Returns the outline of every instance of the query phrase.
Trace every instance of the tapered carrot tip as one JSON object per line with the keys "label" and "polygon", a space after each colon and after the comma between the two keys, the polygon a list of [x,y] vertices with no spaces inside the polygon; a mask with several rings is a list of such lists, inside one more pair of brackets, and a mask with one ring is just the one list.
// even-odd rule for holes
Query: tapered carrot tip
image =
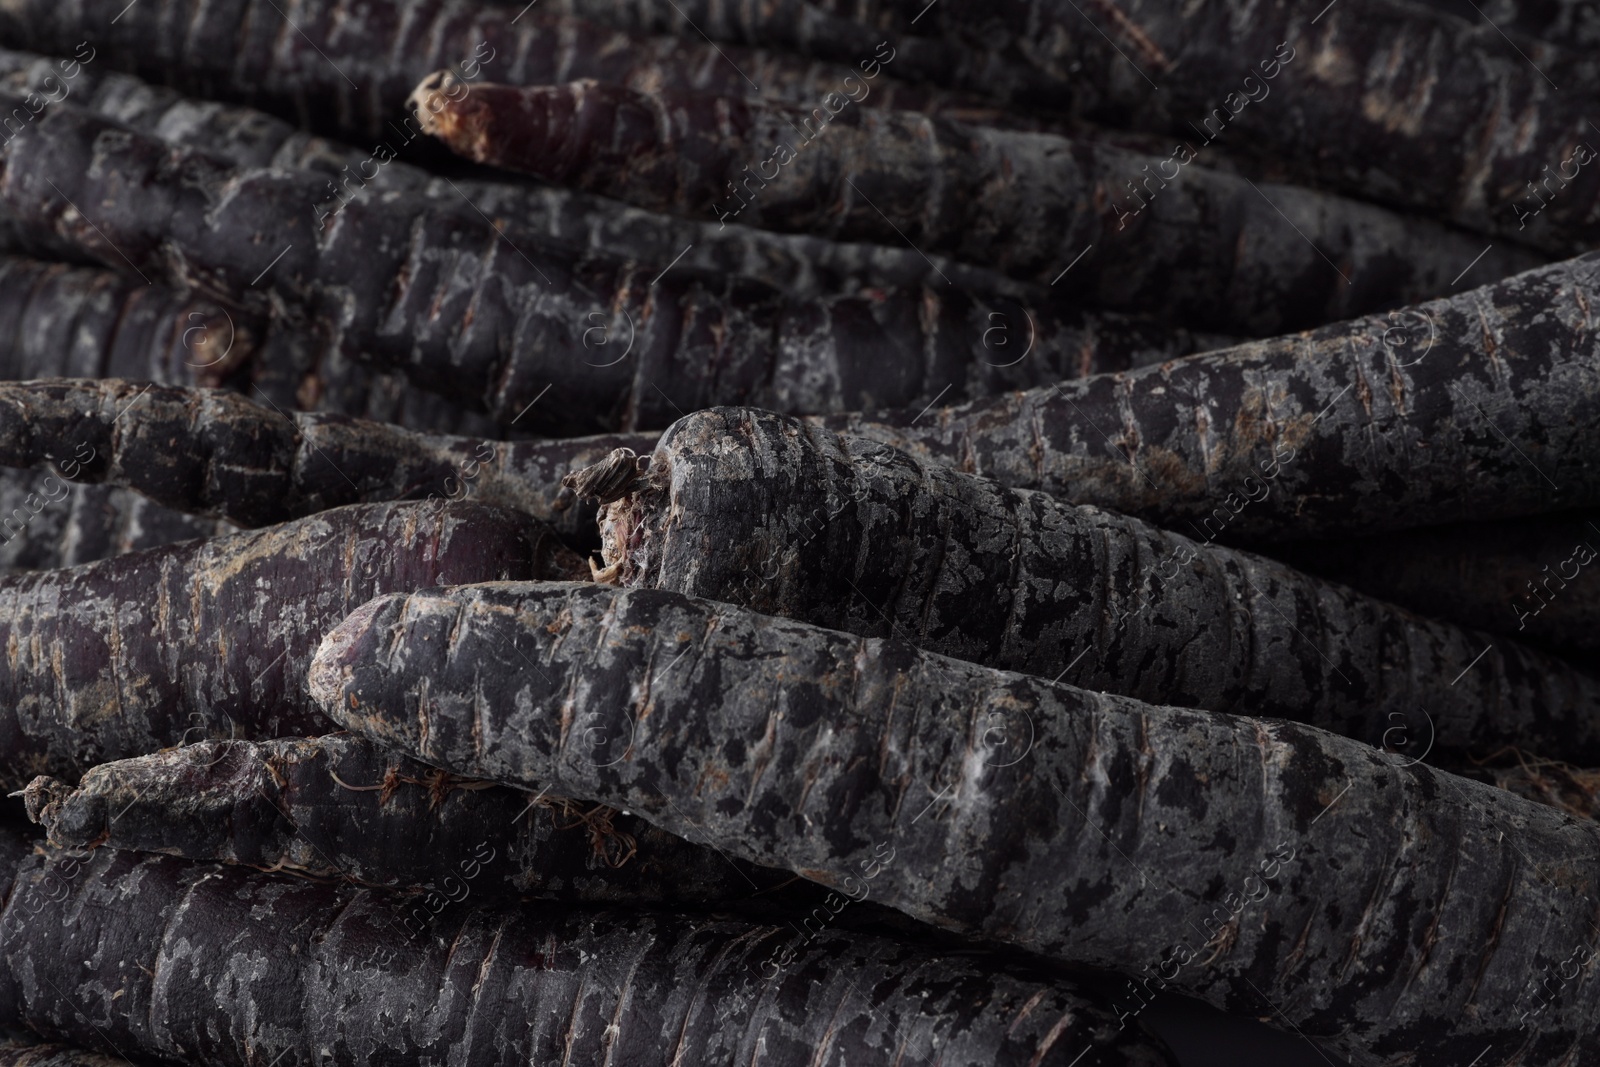
{"label": "tapered carrot tip", "polygon": [[357,665],[372,658],[382,634],[394,628],[404,614],[407,594],[388,594],[373,599],[355,610],[324,636],[308,670],[307,683],[309,695],[323,708],[339,707],[341,720],[360,718],[365,729],[374,739],[387,740],[397,736],[392,717],[386,717],[362,706],[354,689],[345,695],[345,688],[352,684]]}

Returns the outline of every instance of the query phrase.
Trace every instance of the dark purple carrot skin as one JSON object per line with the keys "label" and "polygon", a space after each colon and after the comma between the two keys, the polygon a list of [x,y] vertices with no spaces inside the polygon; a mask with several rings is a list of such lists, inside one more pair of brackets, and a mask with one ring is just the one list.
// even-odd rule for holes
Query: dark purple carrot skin
{"label": "dark purple carrot skin", "polygon": [[276,315],[261,316],[141,280],[125,271],[80,267],[17,256],[0,256],[0,337],[9,341],[0,365],[0,380],[68,377],[121,377],[183,385],[222,385],[263,396],[283,406],[359,413],[417,428],[462,432],[477,431],[499,436],[489,419],[411,386],[401,374],[377,372],[318,341],[315,330],[304,330]]}
{"label": "dark purple carrot skin", "polygon": [[[56,60],[0,49],[0,84],[13,93],[36,93],[64,100],[165,140],[225,157],[237,166],[278,166],[325,175],[321,201],[332,208],[348,198],[396,190],[419,192],[456,204],[464,194],[488,216],[536,226],[549,243],[626,258],[664,270],[673,265],[745,276],[788,292],[854,291],[874,286],[943,285],[1041,303],[1047,298],[1033,286],[984,270],[897,246],[854,245],[794,234],[776,234],[744,226],[717,226],[664,216],[559,187],[469,178],[444,179],[402,160],[382,160],[421,134],[413,123],[386,130],[379,146],[354,147],[311,134],[260,110],[194,99],[116,71],[81,67],[75,79],[64,83]],[[346,405],[345,414],[367,414]]]}
{"label": "dark purple carrot skin", "polygon": [[[178,384],[225,385],[265,396],[281,405],[348,412],[440,432],[483,432],[500,437],[488,419],[409,385],[401,374],[377,372],[313,341],[312,333],[273,315],[255,314],[135,279],[121,262],[111,271],[6,256],[1,267],[0,330],[14,339],[1,375],[7,378],[98,376],[126,377]],[[94,76],[80,63],[0,50],[5,88],[20,94],[32,92],[37,103],[66,99],[93,104],[112,117],[143,119],[153,125],[173,116],[197,137],[213,132],[207,127],[195,128],[199,104],[120,75]],[[244,113],[227,145],[272,134],[249,117],[285,125],[260,113]],[[0,239],[0,246],[23,247],[40,241]]]}
{"label": "dark purple carrot skin", "polygon": [[[1600,362],[1590,310],[1600,304],[1600,255],[1588,254],[1447,299],[1286,337],[921,414],[917,409],[828,417],[821,423],[840,432],[873,439],[1022,488],[1145,518],[1167,528],[1240,543],[1367,534],[1455,521],[1496,519],[1600,505]],[[1265,481],[1271,490],[1262,500],[1243,503]]]}
{"label": "dark purple carrot skin", "polygon": [[36,828],[31,826],[22,818],[20,810],[8,806],[0,814],[0,900],[9,897],[13,886],[13,878],[21,863],[33,854],[37,845],[44,843]]}
{"label": "dark purple carrot skin", "polygon": [[[1313,326],[1440,295],[1484,249],[1480,238],[1352,200],[1212,171],[1200,163],[1162,170],[1172,146],[1155,156],[1063,137],[979,128],[918,114],[851,106],[866,84],[828,95],[812,108],[670,90],[645,92],[589,81],[554,86],[468,85],[444,70],[424,81],[411,99],[422,126],[464,157],[661,211],[853,241],[895,241],[1046,285],[1076,266],[1073,291],[1098,306],[1145,312],[1162,311],[1199,328],[1260,335]],[[1503,245],[1475,264],[1481,278],[1498,279],[1544,261],[1532,252]],[[1121,188],[1124,181],[1147,182],[1140,197]]]}
{"label": "dark purple carrot skin", "polygon": [[[875,847],[893,847],[895,860],[871,878],[874,899],[932,923],[1083,964],[1109,967],[1327,1042],[1357,1063],[1444,1067],[1485,1051],[1493,1062],[1574,1063],[1596,1054],[1594,983],[1570,984],[1529,1023],[1530,988],[1547,968],[1594,941],[1600,827],[1357,742],[1297,724],[1151,706],[921,652],[899,642],[864,639],[674,594],[574,584],[506,583],[376,599],[330,632],[310,671],[310,691],[346,726],[453,772],[542,787],[630,809],[668,829],[751,861],[784,866],[837,889],[858,883]],[[627,732],[632,754],[600,767],[578,739],[589,729]],[[513,666],[513,646],[535,666]]]}
{"label": "dark purple carrot skin", "polygon": [[[57,540],[49,554],[39,557],[31,569],[38,570],[72,566],[185,541],[231,535],[240,528],[226,519],[197,516],[170,509],[137,494],[111,486],[82,485],[74,487]],[[35,537],[32,522],[21,536]]]}
{"label": "dark purple carrot skin", "polygon": [[568,470],[593,463],[619,447],[647,453],[655,445],[656,434],[625,434],[545,441],[508,442],[416,433],[399,427],[336,415],[289,412],[225,390],[194,390],[127,381],[83,380],[0,383],[0,464],[52,470],[75,454],[93,456],[72,469],[78,480],[131,488],[170,509],[223,518],[251,527],[292,520],[342,505],[409,499],[471,500],[523,512],[548,524],[572,544],[587,545],[595,540],[595,509],[559,483]]}
{"label": "dark purple carrot skin", "polygon": [[1061,96],[1054,79],[976,42],[938,39],[918,35],[921,21],[910,11],[911,22],[855,0],[848,5],[812,0],[744,0],[734,3],[700,0],[675,0],[675,6],[665,6],[646,0],[546,0],[551,12],[575,16],[641,34],[666,34],[783,48],[805,55],[847,64],[863,64],[862,41],[888,40],[894,50],[894,73],[910,81],[961,88],[981,96],[1035,105],[1011,110],[1032,113],[1047,109],[1036,106]]}
{"label": "dark purple carrot skin", "polygon": [[[1418,164],[1435,184],[1450,181],[1429,151],[1435,143],[1410,141],[1419,130],[1451,132],[1437,139],[1451,163],[1475,163],[1483,157],[1476,138],[1452,139],[1470,120],[1460,102],[1470,98],[1502,155],[1514,154],[1509,124],[1487,100],[1491,93],[1509,84],[1518,96],[1534,96],[1540,70],[1567,91],[1596,82],[1592,66],[1549,45],[1580,46],[1600,41],[1600,18],[1582,0],[1423,0],[1459,18],[1434,19],[1414,6],[1385,2],[1342,6],[1348,22],[1324,34],[1339,46],[1317,53],[1314,76],[1295,90],[1294,115],[1254,114],[1250,96],[1282,94],[1287,82],[1262,82],[1259,72],[1283,40],[1282,17],[1293,12],[1300,29],[1322,29],[1328,21],[1316,5],[1177,4],[1167,0],[1073,8],[1063,3],[960,3],[931,9],[917,0],[874,2],[859,0],[684,0],[665,6],[645,0],[545,0],[551,13],[571,14],[643,34],[705,35],[726,42],[758,42],[844,63],[853,60],[863,34],[886,38],[898,51],[895,74],[1035,107],[1088,110],[1172,133],[1212,152],[1259,152],[1265,164],[1293,154],[1303,177],[1424,211],[1438,211],[1438,203],[1417,191]],[[1225,127],[1241,109],[1251,126],[1219,137],[1212,109],[1223,109]],[[1527,197],[1524,181],[1541,179],[1541,163],[1530,154],[1525,178],[1512,178],[1512,197]],[[1350,140],[1331,147],[1325,133],[1331,128]],[[1376,143],[1387,146],[1382,156],[1352,148]],[[1290,37],[1297,59],[1304,58],[1306,41]],[[1516,212],[1499,204],[1511,227]],[[1429,97],[1413,96],[1419,86],[1429,86]],[[1553,225],[1542,237],[1563,238]],[[1419,121],[1418,104],[1433,110]],[[1537,68],[1523,66],[1515,48]]]}
{"label": "dark purple carrot skin", "polygon": [[282,378],[279,368],[268,365],[278,351],[306,357],[300,375],[292,381],[293,391],[284,401],[273,400],[285,411],[300,410],[348,416],[395,425],[420,432],[495,438],[527,438],[534,436],[457,402],[416,386],[403,373],[381,369],[334,346],[305,343],[299,326],[287,324],[274,328],[279,337],[269,337],[250,367],[250,382],[224,382],[258,400],[268,399],[272,383]]}
{"label": "dark purple carrot skin", "polygon": [[1487,34],[1497,31],[1571,48],[1600,46],[1600,13],[1591,5],[1578,0],[1489,0],[1479,5],[1469,0],[1422,0],[1426,5],[1471,22]]}
{"label": "dark purple carrot skin", "polygon": [[124,272],[5,255],[0,261],[0,332],[11,340],[0,374],[4,379],[71,377],[122,377],[181,385],[222,385],[266,398],[282,406],[353,413],[435,432],[474,432],[500,437],[499,427],[484,416],[410,385],[401,374],[379,372],[317,342],[314,333],[274,315],[262,316],[144,282]]}
{"label": "dark purple carrot skin", "polygon": [[[800,932],[840,929],[894,937],[954,952],[994,955],[986,946],[929,928],[870,900],[870,889],[837,894],[789,872],[739,861],[655,828],[638,817],[600,806],[453,776],[347,733],[305,739],[202,741],[157,753],[98,765],[75,788],[41,775],[21,791],[30,817],[48,830],[52,844],[71,850],[107,847],[258,867],[411,892],[400,928],[410,938],[429,936],[437,916],[461,902],[532,898],[595,904],[670,906],[795,927]],[[627,738],[585,737],[596,759],[608,759],[626,749]],[[1007,953],[1003,965],[1060,971],[1041,959]]]}
{"label": "dark purple carrot skin", "polygon": [[[72,237],[87,254],[136,264],[150,276],[211,291],[264,314],[269,304],[298,310],[306,327],[326,328],[345,350],[407,374],[414,383],[531,430],[570,434],[664,426],[681,412],[724,402],[751,403],[786,411],[820,412],[984,394],[1131,363],[1133,356],[1171,347],[1171,339],[1133,323],[1124,332],[1076,310],[1034,308],[953,291],[883,289],[859,296],[792,297],[742,279],[571,261],[514,224],[497,230],[473,206],[414,195],[354,199],[324,229],[317,213],[319,179],[313,174],[232,168],[220,159],[123,130],[66,103],[48,108],[0,149],[0,205],[33,230]],[[67,202],[116,205],[89,226]],[[1031,356],[1014,356],[1022,342],[1001,346],[995,330],[1032,340]]]}
{"label": "dark purple carrot skin", "polygon": [[1434,725],[1435,751],[1456,757],[1516,744],[1531,752],[1600,761],[1600,681],[1550,654],[1419,616],[1258,555],[1207,544],[1116,514],[1001,485],[793,419],[746,409],[716,409],[686,417],[664,433],[632,493],[606,506],[601,521],[605,580],[722,601],[868,637],[897,637],[934,652],[1152,702],[1305,722],[1377,745],[1398,722],[1422,734],[1425,708]]}
{"label": "dark purple carrot skin", "polygon": [[[296,4],[288,37],[284,11],[263,0],[168,0],[124,13],[104,0],[78,0],[58,8],[31,0],[11,0],[0,9],[0,30],[9,46],[65,55],[85,43],[96,63],[169,84],[192,94],[260,106],[307,127],[348,136],[385,137],[413,86],[431,71],[450,66],[472,79],[491,73],[504,81],[533,84],[588,77],[646,88],[672,86],[737,95],[773,95],[798,102],[816,99],[856,71],[857,59],[871,59],[881,38],[862,33],[852,54],[835,63],[810,62],[782,52],[714,45],[702,38],[640,37],[535,9],[447,0],[422,6],[401,1],[310,0]],[[918,85],[894,84],[892,57],[872,96],[879,106],[1007,119],[990,101]]]}
{"label": "dark purple carrot skin", "polygon": [[[271,313],[255,314],[134,281],[121,261],[112,273],[55,266],[49,282],[34,289],[9,289],[4,314],[17,317],[0,328],[15,328],[20,346],[13,358],[24,364],[5,373],[12,378],[96,376],[129,377],[175,384],[224,385],[265,396],[281,406],[337,411],[427,430],[505,436],[489,419],[410,385],[400,373],[376,371],[336,350],[321,333]],[[19,95],[33,93],[37,103],[68,100],[145,132],[268,165],[295,166],[293,146],[305,153],[307,165],[336,170],[341,164],[325,143],[258,111],[203,104],[133,78],[67,61],[0,49],[0,86]],[[346,148],[343,165],[371,164],[369,154]],[[16,266],[5,271],[31,273],[36,267]],[[70,344],[55,334],[72,329]]]}
{"label": "dark purple carrot skin", "polygon": [[[54,778],[38,777],[23,790],[30,816],[46,830],[53,845],[66,849],[117,848],[346,879],[380,888],[428,890],[401,925],[415,937],[451,902],[529,896],[591,903],[678,904],[725,903],[758,896],[797,881],[791,873],[728,860],[622,812],[453,776],[349,734],[263,741],[208,741],[100,765],[87,772],[75,788]],[[787,892],[784,902],[803,912],[824,903],[821,889],[801,881],[811,896]]]}
{"label": "dark purple carrot skin", "polygon": [[109,849],[96,852],[69,883],[70,893],[29,915],[25,903],[43,898],[35,883],[56,873],[60,861],[49,857],[24,865],[0,923],[0,1013],[56,1040],[102,1040],[133,1052],[229,1067],[277,1060],[286,1067],[323,1063],[352,1067],[424,1060],[490,1066],[533,1063],[781,1067],[901,1064],[910,1067],[1064,1067],[1087,1047],[1101,1064],[1152,1067],[1170,1062],[1162,1051],[1130,1030],[1119,1034],[1112,1014],[1065,984],[1004,975],[975,963],[872,937],[826,931],[802,947],[794,929],[722,920],[565,906],[464,908],[441,920],[437,938],[410,940],[394,931],[405,904],[393,894]]}
{"label": "dark purple carrot skin", "polygon": [[515,577],[576,577],[584,565],[548,531],[524,515],[467,503],[420,503],[354,506],[254,532],[176,544],[62,570],[17,574],[0,579],[0,641],[9,651],[0,673],[0,783],[18,788],[40,773],[75,778],[91,764],[207,737],[255,738],[322,733],[329,723],[304,697],[303,673],[325,628],[379,592]]}
{"label": "dark purple carrot skin", "polygon": [[174,542],[237,532],[237,527],[229,522],[186,514],[162,506],[131,491],[117,487],[77,483],[54,472],[49,474],[0,468],[0,573],[67,567]]}
{"label": "dark purple carrot skin", "polygon": [[228,310],[214,302],[146,283],[129,274],[0,254],[0,379],[13,380],[52,377],[123,377],[189,384],[218,380],[247,357],[255,341],[247,323],[235,323]]}
{"label": "dark purple carrot skin", "polygon": [[1288,543],[1273,551],[1297,568],[1339,582],[1429,616],[1487,630],[1569,655],[1577,662],[1592,662],[1600,650],[1600,572],[1600,514],[1593,511],[1488,522],[1472,522],[1394,533],[1371,538]]}
{"label": "dark purple carrot skin", "polygon": [[[1521,52],[1496,31],[1417,6],[1360,0],[1323,12],[1318,4],[1286,1],[1212,0],[1184,5],[1167,0],[1122,0],[1079,10],[1066,0],[961,0],[939,4],[910,26],[924,5],[913,0],[888,0],[861,9],[880,17],[887,33],[899,31],[983,44],[1055,84],[1052,106],[1109,121],[1162,130],[1190,141],[1203,156],[1209,139],[1227,149],[1278,159],[1310,182],[1569,256],[1594,246],[1600,227],[1600,167],[1593,165],[1600,140],[1586,120],[1600,72],[1592,51],[1568,52],[1555,45],[1522,42]],[[1571,163],[1575,146],[1591,145],[1590,163]]]}
{"label": "dark purple carrot skin", "polygon": [[[274,116],[252,108],[198,100],[119,72],[82,66],[74,79],[64,81],[57,60],[0,48],[0,86],[10,92],[60,98],[154,136],[225,157],[237,166],[305,169],[326,177],[322,200],[334,210],[342,200],[389,191],[422,192],[457,204],[464,194],[490,218],[510,218],[537,227],[548,241],[585,251],[621,256],[663,270],[672,265],[744,275],[790,292],[854,291],[874,286],[940,284],[1023,299],[1040,300],[1026,284],[940,257],[933,262],[910,248],[833,242],[809,236],[776,234],[739,225],[710,225],[655,214],[589,195],[544,184],[516,183],[459,177],[446,179],[399,159],[382,160],[406,140],[420,135],[414,124],[386,131],[380,146],[357,147],[315,136]],[[383,416],[348,403],[319,409],[378,418]],[[359,365],[344,370],[347,375],[358,374]]]}
{"label": "dark purple carrot skin", "polygon": [[[743,275],[789,292],[856,291],[877,286],[942,285],[1036,302],[1048,299],[1036,287],[978,268],[901,247],[836,242],[806,235],[777,234],[739,225],[711,225],[654,214],[597,197],[548,185],[437,177],[425,169],[397,159],[381,160],[421,133],[413,124],[388,130],[378,146],[355,147],[312,135],[285,121],[253,108],[192,99],[125,74],[85,67],[73,81],[63,83],[56,61],[0,49],[1,85],[14,92],[59,96],[65,83],[72,103],[174,143],[217,154],[240,166],[300,169],[323,174],[322,202],[334,211],[342,200],[389,191],[419,192],[456,204],[465,195],[490,218],[514,219],[538,228],[545,240],[583,252],[616,255],[663,270],[670,266]],[[323,408],[390,421],[403,421],[347,402]],[[344,367],[342,377],[358,375],[360,367]],[[388,388],[388,374],[375,375]],[[416,426],[446,432],[445,426]]]}
{"label": "dark purple carrot skin", "polygon": [[[118,72],[82,68],[66,100],[167,141],[224,156],[237,166],[298,168],[325,176],[322,201],[334,210],[343,199],[389,191],[421,192],[454,203],[465,194],[486,215],[534,224],[548,241],[584,252],[617,255],[663,270],[673,265],[743,275],[790,292],[852,291],[875,286],[944,285],[1038,302],[1045,299],[1036,288],[995,273],[902,247],[841,243],[804,235],[782,235],[738,225],[710,225],[654,214],[579,192],[542,184],[437,177],[426,169],[388,156],[422,135],[413,123],[386,129],[380,144],[357,147],[319,137],[255,108],[197,100]],[[0,49],[0,65],[8,91],[60,95],[62,83],[56,61]]]}

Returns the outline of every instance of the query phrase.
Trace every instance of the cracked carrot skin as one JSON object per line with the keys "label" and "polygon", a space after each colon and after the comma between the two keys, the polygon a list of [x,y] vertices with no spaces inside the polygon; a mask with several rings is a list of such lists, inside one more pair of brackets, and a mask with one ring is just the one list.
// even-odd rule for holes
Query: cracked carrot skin
{"label": "cracked carrot skin", "polygon": [[1592,566],[1600,555],[1600,513],[1589,511],[1488,522],[1467,522],[1358,539],[1298,542],[1282,546],[1277,553],[1297,568],[1355,588],[1429,616],[1479,628],[1552,649],[1583,663],[1600,652],[1600,567]]}
{"label": "cracked carrot skin", "polygon": [[[265,396],[281,406],[339,411],[439,432],[494,432],[495,426],[481,415],[412,386],[397,372],[378,372],[336,350],[277,313],[254,314],[207,299],[131,282],[125,261],[117,260],[111,273],[90,268],[40,267],[21,257],[7,257],[3,329],[13,329],[19,366],[3,370],[8,378],[96,376],[131,377],[176,384],[225,385]],[[124,76],[81,66],[70,80],[62,72],[65,61],[0,49],[0,87],[34,101],[34,106],[65,99],[158,136],[184,135],[253,159],[287,124],[251,109],[209,106]],[[40,243],[23,234],[0,245],[19,248]],[[327,168],[333,158],[309,145],[312,160]],[[349,148],[351,166],[369,157]],[[32,288],[31,276],[42,269],[47,274]],[[224,111],[233,122],[221,123],[215,109]],[[288,165],[289,161],[267,159],[261,165]]]}
{"label": "cracked carrot skin", "polygon": [[[732,902],[796,881],[791,873],[726,859],[618,811],[455,777],[350,734],[257,741],[208,741],[95,766],[74,786],[42,775],[24,789],[30,817],[45,828],[53,845],[67,849],[114,848],[297,872],[391,889],[432,888],[438,907],[413,907],[406,930],[418,935],[450,901],[530,896],[593,903],[680,904]],[[803,913],[822,903],[819,889],[811,900],[789,893],[787,903]]]}
{"label": "cracked carrot skin", "polygon": [[[274,116],[252,108],[191,98],[126,74],[85,66],[72,82],[63,82],[55,59],[0,48],[0,86],[15,93],[59,97],[64,84],[74,104],[170,142],[218,154],[238,165],[310,170],[326,177],[323,202],[390,191],[420,192],[456,203],[465,195],[490,217],[511,218],[540,228],[548,240],[574,248],[621,255],[661,271],[674,263],[693,269],[739,274],[790,291],[851,291],[875,285],[917,285],[948,281],[952,286],[1019,298],[1039,299],[1027,286],[997,274],[940,258],[933,262],[909,248],[835,242],[805,235],[782,235],[738,225],[716,226],[663,216],[561,187],[466,178],[442,178],[403,160],[378,161],[372,148],[355,147],[314,135]],[[347,406],[335,410],[375,418],[380,416]]]}
{"label": "cracked carrot skin", "polygon": [[[422,5],[402,0],[302,0],[291,14],[295,31],[284,35],[285,13],[270,0],[163,0],[124,12],[111,0],[74,0],[55,6],[37,0],[9,0],[0,7],[0,36],[11,46],[48,54],[92,56],[93,63],[132,73],[194,94],[262,107],[307,128],[348,137],[388,139],[409,91],[427,73],[450,65],[471,77],[493,76],[516,83],[542,83],[586,77],[644,88],[672,86],[737,95],[766,95],[799,101],[815,100],[856,71],[857,60],[872,56],[879,39],[863,33],[851,55],[836,63],[813,62],[780,51],[715,45],[699,37],[638,36],[540,10],[448,0]],[[891,61],[874,80],[874,102],[883,106],[1007,118],[992,102],[921,85],[896,83]]]}
{"label": "cracked carrot skin", "polygon": [[1551,654],[1419,616],[1258,555],[1204,543],[1131,518],[999,484],[782,416],[745,409],[714,409],[684,418],[663,434],[641,481],[602,511],[603,578],[625,585],[704,597],[869,637],[897,637],[930,651],[1152,702],[1305,722],[1377,745],[1399,724],[1421,733],[1426,708],[1436,729],[1435,751],[1456,757],[1516,744],[1532,752],[1600,761],[1600,681]]}
{"label": "cracked carrot skin", "polygon": [[[980,128],[913,113],[857,107],[840,91],[811,108],[674,90],[641,91],[590,81],[551,85],[466,84],[444,70],[421,82],[411,101],[423,127],[461,156],[661,211],[710,220],[726,217],[763,228],[821,234],[844,241],[895,241],[1047,285],[1089,254],[1074,290],[1093,304],[1131,311],[1166,311],[1189,326],[1256,335],[1308,327],[1439,295],[1484,249],[1481,239],[1432,222],[1323,193],[1244,178],[1170,160],[1110,146],[1055,136]],[[1497,279],[1544,262],[1536,253],[1501,244],[1475,263],[1480,277]],[[1151,176],[1141,196],[1122,188]]]}
{"label": "cracked carrot skin", "polygon": [[412,940],[394,932],[405,903],[388,891],[317,883],[242,869],[102,848],[94,853],[61,896],[32,917],[20,902],[46,896],[33,887],[60,862],[48,856],[22,867],[0,922],[0,1013],[54,1040],[104,1039],[130,1051],[207,1064],[362,1067],[407,1062],[455,1063],[483,1067],[518,1064],[702,1064],[708,1067],[863,1067],[894,1064],[952,1067],[1063,1067],[1088,1048],[1106,1065],[1150,1067],[1171,1062],[1154,1042],[1117,1029],[1113,1014],[1065,983],[1002,974],[981,964],[893,941],[828,930],[805,942],[792,928],[650,912],[565,906],[467,906],[443,914],[436,937]]}
{"label": "cracked carrot skin", "polygon": [[624,434],[550,440],[506,442],[419,433],[386,424],[321,413],[286,413],[225,390],[186,389],[111,379],[0,383],[0,464],[51,470],[64,459],[91,449],[94,456],[77,471],[80,480],[133,489],[165,507],[254,527],[292,520],[344,505],[421,498],[462,499],[522,512],[550,525],[562,538],[580,546],[593,542],[595,509],[561,486],[559,479],[573,467],[593,463],[619,447],[647,453],[655,445],[657,434]]}
{"label": "cracked carrot skin", "polygon": [[[751,403],[786,411],[821,412],[985,394],[1129,364],[1135,355],[1170,344],[1136,324],[1119,333],[1080,311],[929,289],[880,289],[858,296],[794,297],[743,279],[671,269],[664,276],[624,264],[576,263],[516,224],[497,229],[471,205],[402,194],[352,200],[323,229],[316,211],[323,181],[311,173],[232,167],[219,158],[134,133],[66,104],[48,107],[0,149],[0,206],[31,229],[78,241],[82,253],[133,263],[150,276],[216,294],[261,314],[271,305],[295,311],[352,353],[408,375],[415,384],[533,431],[573,434],[662,427],[681,412],[724,402]],[[69,202],[113,206],[83,218]],[[1029,358],[1014,357],[1025,335],[1034,343]]]}
{"label": "cracked carrot skin", "polygon": [[[1134,370],[982,400],[921,415],[918,409],[834,416],[818,421],[844,434],[863,436],[1021,488],[1141,517],[1167,528],[1242,543],[1366,534],[1466,520],[1485,520],[1600,506],[1600,359],[1590,310],[1600,303],[1600,255],[1587,254],[1461,294],[1394,312]],[[1271,484],[1267,497],[1239,507],[1251,479]]]}
{"label": "cracked carrot skin", "polygon": [[[874,899],[929,923],[1078,963],[1111,968],[1301,1032],[1364,1065],[1456,1066],[1489,1048],[1489,1062],[1582,1062],[1597,1053],[1595,984],[1567,985],[1529,1025],[1530,989],[1546,970],[1593,941],[1600,826],[1305,725],[1148,705],[922,652],[900,642],[861,638],[676,594],[565,583],[502,583],[377,598],[329,632],[309,672],[310,692],[345,726],[452,772],[551,789],[632,810],[664,828],[754,862],[786,867],[839,890],[882,842],[895,856],[871,881]],[[581,758],[572,741],[591,728],[633,731],[630,757],[603,768]],[[534,664],[499,670],[514,646]]]}
{"label": "cracked carrot skin", "polygon": [[0,646],[8,650],[0,674],[0,783],[17,789],[40,773],[75,779],[87,766],[209,736],[258,738],[323,732],[328,722],[307,700],[302,684],[306,666],[323,631],[349,610],[383,591],[514,577],[577,577],[583,562],[527,516],[470,503],[422,503],[352,506],[258,531],[161,547],[62,570],[13,574],[0,580]]}

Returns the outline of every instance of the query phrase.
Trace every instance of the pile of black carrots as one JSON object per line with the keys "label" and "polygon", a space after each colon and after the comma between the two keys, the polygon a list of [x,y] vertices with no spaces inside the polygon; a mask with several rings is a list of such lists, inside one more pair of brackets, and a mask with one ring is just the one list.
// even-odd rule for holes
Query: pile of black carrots
{"label": "pile of black carrots", "polygon": [[1142,1013],[1164,991],[1285,1030],[1312,1061],[1418,1067],[1600,1064],[1600,251],[1600,19],[1580,0],[1094,0],[539,0],[0,0],[0,786],[0,1067],[511,1067],[1167,1067],[1181,1063]]}

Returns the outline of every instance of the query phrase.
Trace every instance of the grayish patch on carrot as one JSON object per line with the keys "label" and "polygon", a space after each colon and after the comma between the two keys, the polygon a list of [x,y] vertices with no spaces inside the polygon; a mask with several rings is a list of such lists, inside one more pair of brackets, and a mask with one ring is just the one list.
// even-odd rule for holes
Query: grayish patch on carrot
{"label": "grayish patch on carrot", "polygon": [[[1145,974],[1157,968],[1169,987],[1235,1012],[1273,1019],[1366,1065],[1460,1066],[1465,1055],[1542,1064],[1597,1055],[1595,983],[1569,983],[1530,1026],[1521,1026],[1534,976],[1594,940],[1600,826],[1305,725],[1154,706],[1079,689],[675,594],[574,584],[509,583],[388,597],[342,653],[349,672],[339,689],[313,694],[333,718],[437,766],[525,787],[534,784],[637,812],[664,828],[754,862],[786,867],[838,888],[886,841],[896,857],[873,881],[874,898],[926,922],[1071,961]],[[1038,732],[1024,759],[985,760],[984,734],[994,707],[1027,712]],[[585,728],[619,728],[631,715],[640,724],[629,758],[604,767],[576,757],[570,738]],[[489,672],[514,641],[539,670]],[[497,744],[472,746],[472,722],[494,731]],[[1259,898],[1240,910],[1227,901],[1240,885]],[[1205,922],[1220,908],[1228,920],[1221,940]],[[364,712],[343,711],[352,695]]]}
{"label": "grayish patch on carrot", "polygon": [[400,894],[102,848],[56,893],[43,889],[63,866],[58,854],[31,861],[19,872],[20,896],[44,902],[32,916],[11,899],[0,919],[0,1013],[53,1040],[103,1041],[132,1054],[239,1067],[275,1060],[282,1067],[370,1067],[415,1059],[481,1066],[693,1063],[705,1067],[795,1067],[895,1063],[910,1067],[1066,1067],[1088,1050],[1109,1067],[1161,1067],[1171,1062],[1159,1044],[1133,1030],[1120,1033],[1112,1013],[1065,982],[1005,974],[984,959],[947,955],[853,932],[826,931],[807,941],[787,926],[563,904],[466,906],[443,914],[433,937],[410,939],[395,930],[408,904]]}

